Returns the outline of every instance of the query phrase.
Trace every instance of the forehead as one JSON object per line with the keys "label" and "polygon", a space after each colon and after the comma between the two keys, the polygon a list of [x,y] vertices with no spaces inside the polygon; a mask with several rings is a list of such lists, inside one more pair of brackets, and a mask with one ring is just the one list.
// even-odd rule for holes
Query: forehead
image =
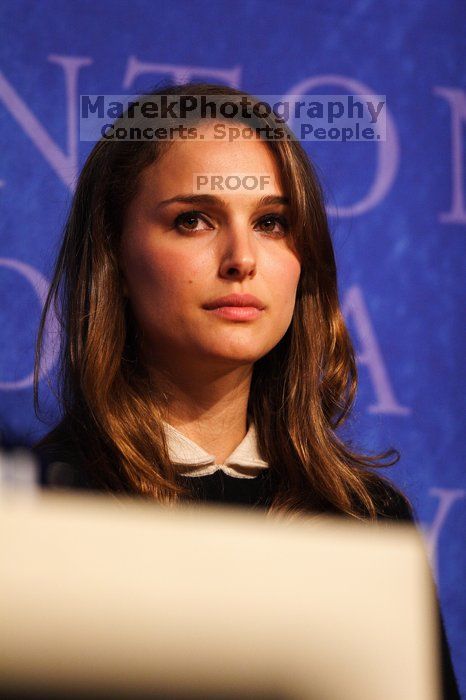
{"label": "forehead", "polygon": [[[167,190],[191,188],[196,181],[196,176],[202,175],[225,178],[229,176],[241,177],[254,175],[258,178],[262,175],[267,176],[268,190],[281,194],[282,186],[278,166],[274,155],[266,143],[257,139],[239,138],[234,141],[212,138],[216,122],[209,120],[208,124],[198,126],[198,136],[203,134],[206,138],[186,139],[175,139],[156,162],[152,164],[141,173],[141,185],[155,186],[161,197],[167,195]],[[230,128],[234,125],[228,124],[226,128]]]}

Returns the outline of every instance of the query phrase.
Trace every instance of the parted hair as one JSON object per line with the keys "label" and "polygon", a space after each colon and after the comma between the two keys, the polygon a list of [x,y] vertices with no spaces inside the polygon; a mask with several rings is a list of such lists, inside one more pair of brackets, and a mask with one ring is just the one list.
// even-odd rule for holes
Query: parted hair
{"label": "parted hair", "polygon": [[[58,374],[58,398],[62,421],[36,445],[42,447],[63,440],[78,447],[81,457],[80,467],[105,491],[138,494],[167,504],[192,499],[192,492],[178,477],[177,468],[170,460],[163,425],[166,395],[142,361],[139,330],[123,288],[118,250],[125,212],[136,193],[141,172],[160,157],[173,141],[118,141],[102,138],[93,148],[80,173],[39,326],[36,344],[34,376],[34,407],[40,418],[39,381],[47,320],[53,312],[61,328]],[[268,512],[334,512],[358,519],[376,519],[380,504],[375,495],[388,480],[379,471],[398,462],[400,454],[393,447],[375,455],[358,453],[336,433],[351,414],[356,395],[358,376],[354,350],[341,310],[337,285],[337,270],[322,189],[314,167],[298,139],[263,140],[275,158],[290,207],[290,235],[302,265],[291,324],[278,344],[254,364],[248,403],[248,416],[255,424],[260,452],[268,462],[276,484]],[[146,95],[227,95],[238,102],[249,93],[223,85],[196,82],[153,89]],[[271,124],[273,116],[256,117],[259,123]]]}

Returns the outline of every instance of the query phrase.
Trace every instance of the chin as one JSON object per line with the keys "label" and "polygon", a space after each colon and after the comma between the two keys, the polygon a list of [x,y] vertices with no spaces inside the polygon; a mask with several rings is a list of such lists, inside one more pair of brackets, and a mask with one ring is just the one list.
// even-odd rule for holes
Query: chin
{"label": "chin", "polygon": [[234,349],[218,348],[218,351],[211,347],[207,353],[209,361],[223,361],[227,363],[238,364],[254,364],[264,353],[252,351],[250,347],[246,350],[243,346],[243,348]]}

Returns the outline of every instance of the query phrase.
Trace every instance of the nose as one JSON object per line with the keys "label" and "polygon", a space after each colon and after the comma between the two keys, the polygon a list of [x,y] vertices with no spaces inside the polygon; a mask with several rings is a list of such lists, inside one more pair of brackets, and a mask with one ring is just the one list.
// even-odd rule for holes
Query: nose
{"label": "nose", "polygon": [[247,225],[231,225],[222,232],[223,246],[221,254],[220,268],[219,272],[221,277],[228,279],[234,279],[241,280],[249,276],[254,278],[256,271],[256,250],[254,232],[248,230]]}

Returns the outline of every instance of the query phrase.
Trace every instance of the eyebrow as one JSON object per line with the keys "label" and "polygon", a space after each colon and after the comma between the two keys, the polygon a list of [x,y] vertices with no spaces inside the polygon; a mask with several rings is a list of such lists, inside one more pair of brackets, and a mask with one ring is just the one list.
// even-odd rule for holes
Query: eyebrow
{"label": "eyebrow", "polygon": [[[229,205],[220,197],[215,195],[205,194],[188,194],[186,195],[178,195],[170,199],[164,200],[157,205],[156,210],[167,206],[174,203],[181,203],[217,206],[227,209]],[[265,195],[258,200],[257,205],[259,207],[275,205],[282,205],[289,206],[289,200],[287,197],[276,195]]]}

